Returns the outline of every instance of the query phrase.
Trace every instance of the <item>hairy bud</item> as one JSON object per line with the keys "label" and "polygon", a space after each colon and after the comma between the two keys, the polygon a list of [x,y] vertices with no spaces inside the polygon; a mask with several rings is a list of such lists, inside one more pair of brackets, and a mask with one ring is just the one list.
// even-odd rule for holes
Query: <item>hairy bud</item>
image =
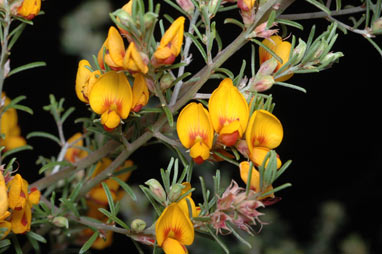
{"label": "hairy bud", "polygon": [[382,34],[382,18],[380,18],[375,21],[373,23],[371,27],[372,33],[376,35]]}
{"label": "hairy bud", "polygon": [[299,39],[299,43],[295,48],[293,52],[294,55],[297,55],[296,62],[297,63],[301,61],[305,53],[306,49],[306,44],[303,40]]}
{"label": "hairy bud", "polygon": [[254,83],[250,88],[258,92],[262,92],[267,90],[271,88],[275,82],[273,76],[269,75],[264,75],[266,76],[262,76],[258,78],[257,77]]}
{"label": "hairy bud", "polygon": [[143,231],[146,227],[146,222],[140,219],[134,219],[131,223],[131,228],[134,232],[139,233]]}
{"label": "hairy bud", "polygon": [[178,201],[176,200],[181,196],[182,190],[184,187],[184,185],[180,184],[175,184],[171,186],[169,196],[169,200],[172,202]]}
{"label": "hairy bud", "polygon": [[162,186],[157,180],[152,178],[145,182],[145,184],[149,186],[149,188],[158,200],[162,202],[163,203],[165,203],[166,199],[166,194],[163,187]]}
{"label": "hairy bud", "polygon": [[190,14],[193,14],[195,8],[191,0],[176,0],[176,1],[181,8],[185,11]]}
{"label": "hairy bud", "polygon": [[160,86],[161,90],[165,90],[171,87],[172,84],[175,79],[171,74],[167,73],[166,73],[161,77],[160,82]]}

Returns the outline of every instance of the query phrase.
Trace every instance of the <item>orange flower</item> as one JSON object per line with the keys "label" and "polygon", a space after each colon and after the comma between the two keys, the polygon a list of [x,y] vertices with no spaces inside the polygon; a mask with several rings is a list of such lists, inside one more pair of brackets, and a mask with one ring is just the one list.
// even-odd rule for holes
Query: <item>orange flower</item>
{"label": "orange flower", "polygon": [[192,102],[182,109],[179,115],[177,122],[177,131],[180,141],[185,148],[190,148],[190,155],[194,160],[195,162],[199,164],[208,159],[210,154],[210,150],[212,147],[214,133],[210,117],[208,111],[200,103],[196,103]]}
{"label": "orange flower", "polygon": [[[282,59],[283,63],[282,63],[278,61],[278,65],[274,71],[274,74],[279,69],[287,62],[288,62],[291,48],[291,43],[287,42],[288,41],[283,41],[281,37],[277,35],[273,35],[275,36],[272,36],[268,39],[264,39],[262,43],[269,48],[277,55]],[[268,60],[273,56],[262,47],[259,47],[259,52],[260,64],[261,64]],[[292,77],[294,73],[291,73],[276,79],[276,81],[281,81],[279,82],[285,81]]]}
{"label": "orange flower", "polygon": [[75,133],[67,142],[70,144],[77,140],[78,140],[74,145],[73,143],[72,147],[68,148],[66,153],[65,155],[65,159],[70,162],[73,163],[87,156],[88,154],[86,151],[79,148],[77,147],[83,147],[83,139],[81,139],[82,135],[82,133],[78,132],[79,133]]}
{"label": "orange flower", "polygon": [[124,73],[111,71],[106,73],[100,77],[94,85],[89,95],[89,103],[91,107],[94,112],[101,115],[101,122],[106,130],[111,130],[117,127],[120,123],[122,119],[126,119],[129,115],[132,103],[132,90],[128,81]]}
{"label": "orange flower", "polygon": [[24,0],[17,10],[17,14],[29,20],[33,19],[40,11],[41,5],[41,0]]}
{"label": "orange flower", "polygon": [[219,141],[227,146],[231,146],[235,144],[237,140],[241,138],[247,126],[249,115],[249,109],[245,98],[233,84],[231,79],[227,78],[222,81],[217,89],[215,89],[210,98],[208,105],[211,119],[214,129],[219,135]]}
{"label": "orange flower", "polygon": [[163,65],[167,65],[172,64],[175,60],[175,58],[179,55],[183,41],[184,26],[185,18],[181,16],[175,20],[172,24],[166,31],[162,38],[158,47],[154,53],[154,59],[153,64],[154,66]]}
{"label": "orange flower", "polygon": [[144,62],[140,53],[137,49],[134,42],[131,42],[127,50],[123,60],[123,65],[124,69],[125,69],[132,73],[141,72],[145,75],[148,71],[148,66]]}

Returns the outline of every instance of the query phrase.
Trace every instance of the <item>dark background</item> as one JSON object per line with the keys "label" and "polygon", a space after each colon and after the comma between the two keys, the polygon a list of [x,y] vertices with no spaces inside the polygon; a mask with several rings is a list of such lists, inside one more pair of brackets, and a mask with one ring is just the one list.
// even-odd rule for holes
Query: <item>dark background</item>
{"label": "dark background", "polygon": [[[378,253],[382,246],[382,229],[380,221],[381,210],[379,206],[381,199],[380,180],[382,176],[380,163],[381,151],[379,147],[381,139],[379,119],[380,115],[380,97],[379,92],[382,58],[372,46],[362,36],[350,33],[346,36],[341,33],[333,50],[343,52],[345,56],[332,68],[316,74],[296,75],[288,82],[305,87],[307,94],[281,87],[275,87],[271,89],[276,105],[275,114],[283,123],[285,134],[283,143],[277,150],[283,160],[292,159],[293,163],[278,183],[291,182],[293,186],[279,194],[284,199],[274,206],[282,218],[290,224],[290,233],[302,245],[310,241],[317,222],[313,219],[317,216],[319,207],[326,201],[335,200],[343,204],[347,215],[347,220],[339,232],[338,237],[348,232],[358,232],[367,243],[373,253]],[[45,61],[48,66],[27,71],[6,80],[4,89],[9,97],[13,98],[23,93],[28,97],[24,104],[34,109],[34,116],[19,112],[19,122],[23,135],[36,130],[57,134],[55,123],[48,112],[42,110],[43,106],[49,104],[48,94],[53,94],[58,98],[65,97],[65,106],[75,106],[76,110],[66,123],[66,139],[82,127],[73,123],[74,119],[88,114],[86,106],[77,99],[74,92],[75,78],[79,58],[65,53],[60,45],[60,19],[74,9],[80,1],[56,1],[48,0],[43,2],[42,9],[46,14],[33,19],[35,26],[28,26],[12,50],[11,61],[11,68],[34,61]],[[59,153],[59,148],[50,141],[31,139],[27,142],[33,146],[35,150],[19,153],[20,172],[27,175],[30,182],[39,178],[35,162],[39,154],[49,157]],[[148,179],[168,162],[158,159],[158,150],[163,146],[155,146],[150,149],[146,148],[139,151],[134,156],[135,163],[145,171],[139,173],[137,180]],[[318,33],[324,30],[329,23],[325,19],[301,22],[305,27],[305,31],[290,30],[306,41],[312,24],[316,24]],[[242,48],[225,66],[237,73],[243,57],[248,57],[248,48]],[[228,43],[238,31],[234,25],[222,25]],[[304,5],[300,7],[295,3],[288,12],[293,13],[300,11],[314,10]],[[113,10],[120,7],[126,2],[113,0]],[[161,8],[168,13],[175,13],[164,3]],[[199,53],[194,52],[195,60]]]}

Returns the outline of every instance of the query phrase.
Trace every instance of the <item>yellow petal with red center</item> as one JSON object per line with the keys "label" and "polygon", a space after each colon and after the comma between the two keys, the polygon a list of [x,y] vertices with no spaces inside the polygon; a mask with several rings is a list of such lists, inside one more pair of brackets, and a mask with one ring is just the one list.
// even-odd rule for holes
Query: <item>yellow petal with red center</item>
{"label": "yellow petal with red center", "polygon": [[154,54],[155,58],[157,58],[160,62],[164,61],[164,60],[172,57],[172,62],[168,64],[170,64],[175,60],[175,56],[170,48],[166,47],[158,49],[157,49]]}
{"label": "yellow petal with red center", "polygon": [[190,151],[190,155],[194,160],[197,164],[200,164],[209,158],[210,154],[209,152],[210,150],[209,146],[208,148],[205,143],[201,141],[197,141],[191,148]]}
{"label": "yellow petal with red center", "polygon": [[145,76],[140,73],[138,73],[134,75],[134,79],[135,78],[132,90],[133,94],[132,111],[137,112],[139,112],[143,106],[144,106],[148,103],[149,97],[149,92],[146,81]]}
{"label": "yellow petal with red center", "polygon": [[178,205],[187,217],[189,217],[189,212],[187,200],[189,201],[191,207],[191,211],[192,217],[196,217],[197,215],[196,207],[195,203],[191,197],[189,196],[186,197],[182,199],[177,202]]}
{"label": "yellow petal with red center", "polygon": [[182,210],[176,203],[173,203],[167,207],[162,213],[155,224],[155,229],[157,242],[159,246],[162,246],[164,242],[169,238],[174,239],[185,245],[191,245],[194,240],[194,230],[193,225],[191,221],[188,216],[186,216]]}
{"label": "yellow petal with red center", "polygon": [[41,0],[24,0],[21,5],[18,9],[17,11],[18,15],[22,16],[27,19],[32,19],[39,13],[41,6]]}
{"label": "yellow petal with red center", "polygon": [[250,153],[252,153],[254,147],[265,147],[269,149],[273,149],[280,145],[283,137],[283,128],[279,120],[271,113],[265,110],[256,110],[252,115],[249,121],[246,133],[246,139],[247,143]]}
{"label": "yellow petal with red center", "polygon": [[[253,167],[252,172],[250,183],[250,189],[256,192],[260,192],[260,174],[255,167]],[[247,183],[248,180],[249,166],[250,163],[246,161],[242,161],[239,166],[240,170],[240,176],[244,183]],[[270,184],[264,192],[264,193],[269,191],[273,189],[273,188]],[[274,194],[269,194],[271,195],[268,195],[259,199],[260,200],[269,197],[274,197]]]}
{"label": "yellow petal with red center", "polygon": [[[248,105],[243,95],[239,91],[233,84],[231,79],[227,78],[222,81],[217,89],[215,89],[210,98],[208,106],[213,126],[216,132],[220,134],[228,134],[233,133],[238,130],[239,133],[239,138],[242,136],[247,126],[248,121],[249,117],[249,110]],[[234,123],[231,125],[229,124]]]}
{"label": "yellow petal with red center", "polygon": [[31,214],[31,208],[29,204],[27,203],[23,209],[19,210],[13,210],[12,213],[12,217],[11,221],[12,227],[12,232],[16,234],[21,234],[30,231],[31,219],[32,215]]}
{"label": "yellow petal with red center", "polygon": [[[82,133],[78,132],[79,133],[75,133],[71,138],[69,138],[67,142],[70,144],[72,144],[72,147],[68,148],[66,153],[65,155],[65,159],[68,161],[73,163],[82,158],[86,157],[88,153],[85,151],[77,147],[83,147],[83,139],[81,139],[82,135]],[[77,140],[76,144],[72,142],[76,142],[75,141]]]}
{"label": "yellow petal with red center", "polygon": [[[262,42],[262,43],[274,52],[277,46],[278,45],[283,42],[281,37],[277,35],[273,35],[268,39],[264,39]],[[272,57],[272,55],[262,47],[259,47],[259,52],[260,64],[268,60]]]}
{"label": "yellow petal with red center", "polygon": [[3,175],[1,171],[0,174],[0,217],[4,217],[2,216],[7,212],[8,208],[8,189],[5,184],[5,180]]}
{"label": "yellow petal with red center", "polygon": [[[180,140],[184,147],[188,148],[192,147],[196,143],[203,142],[204,146],[199,144],[199,149],[193,148],[199,151],[201,147],[206,147],[211,149],[213,140],[213,135],[214,133],[210,117],[208,111],[199,103],[192,102],[183,108],[179,115],[177,122],[177,130],[178,136]],[[205,151],[202,152],[205,154]]]}
{"label": "yellow petal with red center", "polygon": [[124,57],[123,64],[124,68],[133,73],[137,72],[141,72],[145,74],[148,72],[148,67],[144,62],[140,53],[137,49],[134,42],[131,42],[128,48]]}
{"label": "yellow petal with red center", "polygon": [[118,31],[115,27],[111,26],[108,33],[107,46],[108,52],[112,60],[118,67],[122,67],[123,65],[123,61],[125,54],[125,48],[124,43],[122,37]]}
{"label": "yellow petal with red center", "polygon": [[172,238],[167,238],[163,243],[162,248],[165,253],[166,254],[187,254],[188,252],[187,248],[182,244],[178,241]]}
{"label": "yellow petal with red center", "polygon": [[[114,124],[117,120],[116,118],[117,116],[122,119],[124,119],[128,117],[131,108],[132,100],[132,90],[130,85],[124,73],[118,72],[110,71],[101,76],[94,84],[89,96],[89,102],[91,107],[94,112],[103,115],[106,111],[106,116],[103,116],[103,120],[105,123],[109,121]],[[116,114],[109,115],[111,111],[115,111]]]}
{"label": "yellow petal with red center", "polygon": [[41,195],[40,191],[36,188],[31,188],[30,193],[29,191],[28,201],[31,205],[35,205],[39,203]]}
{"label": "yellow petal with red center", "polygon": [[25,207],[28,196],[28,186],[27,182],[23,179],[22,178],[20,174],[16,174],[13,178],[13,179],[8,182],[9,191],[8,196],[9,203],[9,207],[14,210],[17,209],[21,209]]}
{"label": "yellow petal with red center", "polygon": [[[253,162],[255,166],[261,166],[267,154],[270,150],[270,149],[263,147],[254,147],[254,148],[250,156],[251,161]],[[277,169],[281,167],[282,164],[281,161],[277,155],[276,161],[277,159]],[[266,167],[267,165],[269,160],[269,158],[265,164]]]}
{"label": "yellow petal with red center", "polygon": [[2,230],[0,233],[0,240],[4,239],[10,232],[12,227],[12,224],[10,222],[6,221],[1,221],[0,223],[0,227]]}

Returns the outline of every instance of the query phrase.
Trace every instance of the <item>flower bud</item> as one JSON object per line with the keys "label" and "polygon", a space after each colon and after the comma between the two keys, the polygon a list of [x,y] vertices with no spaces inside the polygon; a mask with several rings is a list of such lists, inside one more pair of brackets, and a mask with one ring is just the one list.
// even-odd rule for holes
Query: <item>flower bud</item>
{"label": "flower bud", "polygon": [[56,216],[58,217],[54,217],[52,221],[53,224],[58,227],[62,227],[69,228],[68,219],[62,216]]}
{"label": "flower bud", "polygon": [[144,25],[146,29],[152,28],[151,27],[155,22],[156,18],[157,20],[157,16],[156,14],[151,12],[147,12],[146,14],[145,12],[144,19]]}
{"label": "flower bud", "polygon": [[143,231],[144,230],[146,226],[146,222],[140,219],[136,219],[131,222],[131,228],[135,233],[139,233]]}
{"label": "flower bud", "polygon": [[375,21],[373,23],[371,27],[372,33],[376,35],[382,34],[382,18],[380,18]]}
{"label": "flower bud", "polygon": [[293,54],[296,55],[297,55],[296,62],[297,63],[301,61],[305,53],[306,49],[306,44],[303,40],[299,39],[299,43],[295,48]]}
{"label": "flower bud", "polygon": [[176,1],[181,8],[185,11],[190,14],[193,14],[195,8],[191,0],[176,0]]}
{"label": "flower bud", "polygon": [[328,45],[326,41],[322,40],[320,43],[320,44],[317,48],[313,56],[313,59],[316,59],[320,57],[324,51],[327,46],[328,48]]}
{"label": "flower bud", "polygon": [[175,79],[171,74],[167,73],[166,73],[161,77],[160,82],[160,86],[161,90],[165,90],[171,87],[172,84]]}
{"label": "flower bud", "polygon": [[182,190],[185,186],[181,184],[176,184],[171,186],[169,196],[169,200],[172,202],[174,202],[181,196]]}
{"label": "flower bud", "polygon": [[273,76],[269,75],[263,75],[265,76],[261,76],[255,80],[255,81],[251,88],[252,89],[258,92],[262,92],[267,90],[271,88],[275,82]]}
{"label": "flower bud", "polygon": [[342,52],[338,52],[334,53],[331,52],[327,54],[321,61],[322,65],[326,65],[325,66],[335,61],[339,58],[343,56],[343,53]]}
{"label": "flower bud", "polygon": [[149,186],[149,188],[152,192],[158,199],[159,200],[163,203],[166,201],[166,194],[162,186],[157,180],[152,178],[145,182],[145,184]]}
{"label": "flower bud", "polygon": [[274,72],[278,65],[278,61],[274,58],[272,57],[263,63],[261,65],[257,73],[257,75],[265,76],[266,75],[270,75]]}

